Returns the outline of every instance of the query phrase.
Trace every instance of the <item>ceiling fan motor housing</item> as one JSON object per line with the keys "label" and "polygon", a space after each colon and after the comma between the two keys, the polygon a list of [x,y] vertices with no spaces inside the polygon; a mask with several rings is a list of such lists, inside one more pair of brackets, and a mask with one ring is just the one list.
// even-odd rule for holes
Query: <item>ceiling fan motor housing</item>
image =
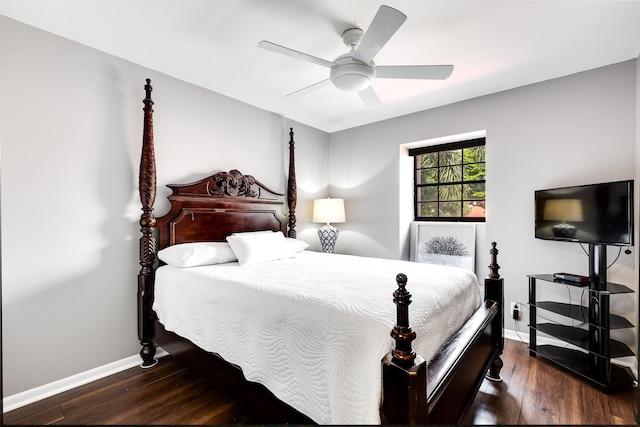
{"label": "ceiling fan motor housing", "polygon": [[334,85],[341,90],[355,92],[363,90],[370,86],[375,76],[375,71],[373,62],[369,65],[353,59],[351,54],[347,54],[339,57],[334,61],[335,65],[330,69],[330,78]]}

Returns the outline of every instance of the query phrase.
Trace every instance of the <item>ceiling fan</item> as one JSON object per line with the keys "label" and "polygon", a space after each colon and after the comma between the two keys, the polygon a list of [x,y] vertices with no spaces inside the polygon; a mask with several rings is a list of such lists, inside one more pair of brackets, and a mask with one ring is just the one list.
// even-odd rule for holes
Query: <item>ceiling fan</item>
{"label": "ceiling fan", "polygon": [[285,96],[301,96],[331,84],[340,89],[346,91],[357,92],[365,103],[370,106],[382,104],[371,85],[375,78],[420,79],[447,79],[453,71],[453,65],[418,65],[396,66],[376,66],[373,59],[405,21],[407,17],[402,12],[382,4],[366,32],[357,27],[350,28],[343,32],[342,39],[346,46],[351,48],[350,52],[339,56],[333,62],[307,54],[265,40],[258,42],[258,47],[319,65],[330,69],[330,77],[312,85],[291,93]]}

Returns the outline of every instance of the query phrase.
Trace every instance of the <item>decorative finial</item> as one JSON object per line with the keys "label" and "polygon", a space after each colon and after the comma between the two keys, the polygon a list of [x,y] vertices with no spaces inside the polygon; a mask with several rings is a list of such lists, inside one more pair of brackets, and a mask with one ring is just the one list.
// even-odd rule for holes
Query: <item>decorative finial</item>
{"label": "decorative finial", "polygon": [[416,334],[409,325],[409,318],[408,307],[411,302],[411,294],[406,290],[407,276],[400,272],[396,277],[398,288],[393,294],[395,303],[397,307],[397,320],[396,324],[392,330],[391,335],[394,339],[396,343],[395,348],[392,352],[393,359],[396,363],[407,366],[411,366],[416,358],[416,354],[411,345],[412,341],[416,338]]}
{"label": "decorative finial", "polygon": [[499,252],[496,247],[496,242],[492,242],[491,245],[490,253],[491,257],[491,263],[488,267],[490,271],[489,278],[492,279],[499,279],[500,277],[498,271],[500,267],[497,262],[497,256]]}

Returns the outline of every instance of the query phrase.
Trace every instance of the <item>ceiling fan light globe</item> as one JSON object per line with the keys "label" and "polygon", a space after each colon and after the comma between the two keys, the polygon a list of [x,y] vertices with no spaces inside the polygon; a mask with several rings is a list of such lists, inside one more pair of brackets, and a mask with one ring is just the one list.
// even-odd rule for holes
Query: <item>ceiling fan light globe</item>
{"label": "ceiling fan light globe", "polygon": [[365,89],[370,86],[375,76],[375,72],[373,68],[361,63],[348,63],[335,66],[331,69],[330,75],[331,80],[336,87],[345,91],[357,92]]}

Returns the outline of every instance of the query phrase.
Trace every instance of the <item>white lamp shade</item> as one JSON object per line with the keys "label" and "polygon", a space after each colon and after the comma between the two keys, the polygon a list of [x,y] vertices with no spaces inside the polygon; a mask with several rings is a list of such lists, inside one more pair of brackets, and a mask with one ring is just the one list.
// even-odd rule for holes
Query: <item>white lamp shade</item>
{"label": "white lamp shade", "polygon": [[345,222],[345,216],[344,203],[343,199],[337,199],[328,198],[324,199],[318,199],[314,201],[313,218],[313,222],[320,223],[338,223]]}
{"label": "white lamp shade", "polygon": [[546,201],[544,206],[543,217],[545,220],[554,221],[560,221],[579,222],[583,221],[582,201],[576,199],[552,199]]}

